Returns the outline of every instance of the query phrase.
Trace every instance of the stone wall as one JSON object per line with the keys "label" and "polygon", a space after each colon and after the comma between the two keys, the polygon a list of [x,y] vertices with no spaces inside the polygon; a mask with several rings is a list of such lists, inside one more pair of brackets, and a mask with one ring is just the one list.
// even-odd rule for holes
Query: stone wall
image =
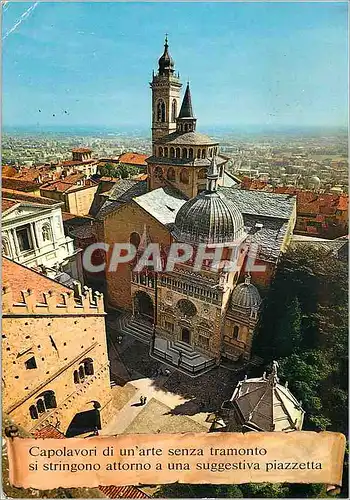
{"label": "stone wall", "polygon": [[[130,243],[130,235],[134,232],[138,233],[141,239],[146,229],[149,238],[152,243],[161,243],[166,246],[170,244],[171,240],[171,236],[167,229],[140,208],[135,203],[131,203],[122,206],[117,210],[109,214],[104,220],[103,236],[106,243],[112,245],[115,243]],[[106,272],[106,276],[108,293],[108,302],[110,306],[131,311],[132,309],[131,284],[131,267],[129,263],[119,265],[116,272]]]}
{"label": "stone wall", "polygon": [[[3,409],[12,418],[26,429],[32,431],[50,423],[57,426],[61,432],[65,433],[74,416],[79,412],[92,410],[95,401],[100,405],[102,425],[106,423],[110,416],[112,396],[110,390],[109,365],[107,352],[103,298],[100,294],[93,303],[91,290],[79,299],[69,296],[66,301],[53,294],[46,294],[46,303],[38,303],[34,293],[23,292],[23,303],[13,303],[11,290],[6,288],[3,295],[2,366]],[[55,398],[55,405],[38,413],[37,418],[32,418],[30,407],[37,406],[45,391],[53,391]],[[73,373],[84,365],[84,361],[92,362],[93,369],[77,380]]]}

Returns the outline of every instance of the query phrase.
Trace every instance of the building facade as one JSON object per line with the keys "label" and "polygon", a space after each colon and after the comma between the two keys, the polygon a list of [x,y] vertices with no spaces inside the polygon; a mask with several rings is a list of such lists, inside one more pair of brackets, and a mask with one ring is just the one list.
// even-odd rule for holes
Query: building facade
{"label": "building facade", "polygon": [[29,267],[39,269],[53,279],[62,271],[83,284],[83,275],[80,251],[74,248],[73,239],[65,235],[62,218],[61,203],[48,199],[26,195],[22,193],[8,192],[3,189],[2,206],[2,243],[3,255],[19,263]]}
{"label": "building facade", "polygon": [[82,293],[78,287],[75,292],[48,278],[8,259],[3,257],[2,380],[3,410],[17,423],[32,433],[49,424],[54,426],[69,437],[101,428],[109,420],[111,408],[109,365],[106,342],[103,297],[97,293],[93,296],[91,290],[85,288]]}
{"label": "building facade", "polygon": [[[226,359],[236,362],[250,360],[252,340],[261,302],[260,294],[270,286],[280,254],[288,248],[295,222],[295,197],[241,190],[234,179],[225,170],[226,158],[221,154],[218,143],[197,131],[197,120],[194,115],[190,87],[186,88],[181,106],[179,102],[180,85],[166,39],[164,52],[159,61],[159,68],[152,81],[152,156],[147,159],[148,176],[147,185],[126,186],[125,191],[118,184],[113,195],[101,206],[97,215],[97,239],[110,245],[130,242],[138,249],[134,262],[119,265],[117,271],[106,270],[106,277],[109,305],[127,313],[120,325],[121,330],[149,343],[151,356],[192,375],[200,374]],[[155,272],[150,268],[135,272],[135,268],[149,242],[160,247],[160,259],[165,263],[173,242],[190,244],[193,249],[193,256],[170,271]],[[213,269],[209,258],[199,270],[194,270],[194,256],[202,244],[209,248],[222,247],[222,260],[229,258],[235,250],[235,270]],[[248,258],[254,248],[254,262],[264,268],[246,273]]]}

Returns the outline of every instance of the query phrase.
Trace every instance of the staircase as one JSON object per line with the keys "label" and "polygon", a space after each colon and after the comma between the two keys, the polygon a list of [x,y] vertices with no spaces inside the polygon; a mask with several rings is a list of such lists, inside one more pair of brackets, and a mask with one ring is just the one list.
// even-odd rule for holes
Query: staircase
{"label": "staircase", "polygon": [[156,336],[151,356],[171,366],[173,366],[180,371],[194,377],[204,373],[215,367],[215,360],[202,355],[188,344],[181,341],[177,341],[173,342]]}
{"label": "staircase", "polygon": [[149,345],[151,343],[153,332],[153,324],[149,323],[141,318],[132,317],[132,314],[126,313],[117,318],[116,323],[116,329],[119,334],[123,336],[126,335],[130,335],[134,337],[138,340],[144,343]]}

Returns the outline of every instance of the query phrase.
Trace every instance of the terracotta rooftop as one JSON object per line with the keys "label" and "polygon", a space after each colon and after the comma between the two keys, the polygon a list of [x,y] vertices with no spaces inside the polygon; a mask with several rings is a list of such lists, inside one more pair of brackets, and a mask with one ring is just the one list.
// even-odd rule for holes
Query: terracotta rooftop
{"label": "terracotta rooftop", "polygon": [[120,498],[128,498],[132,499],[143,498],[150,498],[147,494],[140,489],[134,486],[99,486],[99,490],[106,495],[106,497],[113,499]]}
{"label": "terracotta rooftop", "polygon": [[2,284],[11,288],[14,302],[23,302],[21,291],[30,289],[37,294],[36,295],[38,301],[43,301],[43,293],[45,292],[52,291],[59,295],[59,294],[71,292],[71,289],[62,285],[55,281],[33,270],[15,262],[5,257],[2,257]]}
{"label": "terracotta rooftop", "polygon": [[40,439],[50,438],[59,439],[65,439],[65,437],[63,433],[62,433],[52,425],[48,425],[38,430],[37,429],[34,435],[35,438]]}
{"label": "terracotta rooftop", "polygon": [[26,202],[47,205],[58,205],[62,203],[59,201],[44,197],[26,193],[21,191],[12,190],[2,188],[2,197],[8,199]]}
{"label": "terracotta rooftop", "polygon": [[10,165],[2,165],[2,170],[1,168],[2,176],[6,177],[10,177],[14,176],[17,172],[16,168]]}
{"label": "terracotta rooftop", "polygon": [[[66,179],[62,180],[55,181],[48,183],[40,188],[44,191],[53,191],[66,192],[69,190],[73,191],[77,189],[82,189],[97,185],[98,184],[90,179],[85,179],[83,185],[76,184],[83,179],[81,177],[77,178],[66,181]],[[76,175],[74,173],[72,177]],[[70,182],[73,180],[75,182]]]}
{"label": "terracotta rooftop", "polygon": [[76,148],[71,150],[73,151],[71,152],[87,153],[92,152],[92,149],[88,148]]}
{"label": "terracotta rooftop", "polygon": [[97,161],[93,159],[88,159],[90,160],[66,160],[61,162],[60,165],[65,166],[76,166],[88,164],[94,163]]}
{"label": "terracotta rooftop", "polygon": [[30,181],[24,180],[14,177],[4,177],[3,175],[2,180],[2,187],[7,188],[5,189],[10,189],[27,192],[35,191],[39,189],[39,187],[37,183]]}
{"label": "terracotta rooftop", "polygon": [[119,162],[122,163],[136,165],[143,166],[147,166],[147,164],[145,160],[149,157],[149,155],[138,153],[124,153],[119,156]]}
{"label": "terracotta rooftop", "polygon": [[62,180],[69,183],[74,184],[80,180],[84,179],[86,175],[80,172],[76,172],[76,173],[71,174],[63,178]]}
{"label": "terracotta rooftop", "polygon": [[6,199],[2,197],[2,210],[3,212],[14,206],[18,203],[17,201],[13,200]]}

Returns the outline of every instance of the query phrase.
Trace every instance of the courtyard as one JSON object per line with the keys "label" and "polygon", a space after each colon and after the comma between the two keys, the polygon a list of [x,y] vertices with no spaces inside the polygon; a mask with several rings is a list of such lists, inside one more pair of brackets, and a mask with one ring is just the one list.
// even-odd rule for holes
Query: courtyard
{"label": "courtyard", "polygon": [[[211,424],[207,420],[209,415],[220,408],[223,401],[230,398],[238,381],[244,377],[244,373],[237,374],[225,367],[216,367],[201,376],[194,378],[180,372],[153,359],[149,354],[149,346],[130,335],[125,335],[121,340],[112,317],[107,317],[107,328],[108,355],[110,360],[111,382],[116,414],[105,428],[101,431],[101,435],[113,435],[125,433],[166,433],[189,432],[208,432]],[[146,398],[145,404],[140,403],[140,396]]]}

